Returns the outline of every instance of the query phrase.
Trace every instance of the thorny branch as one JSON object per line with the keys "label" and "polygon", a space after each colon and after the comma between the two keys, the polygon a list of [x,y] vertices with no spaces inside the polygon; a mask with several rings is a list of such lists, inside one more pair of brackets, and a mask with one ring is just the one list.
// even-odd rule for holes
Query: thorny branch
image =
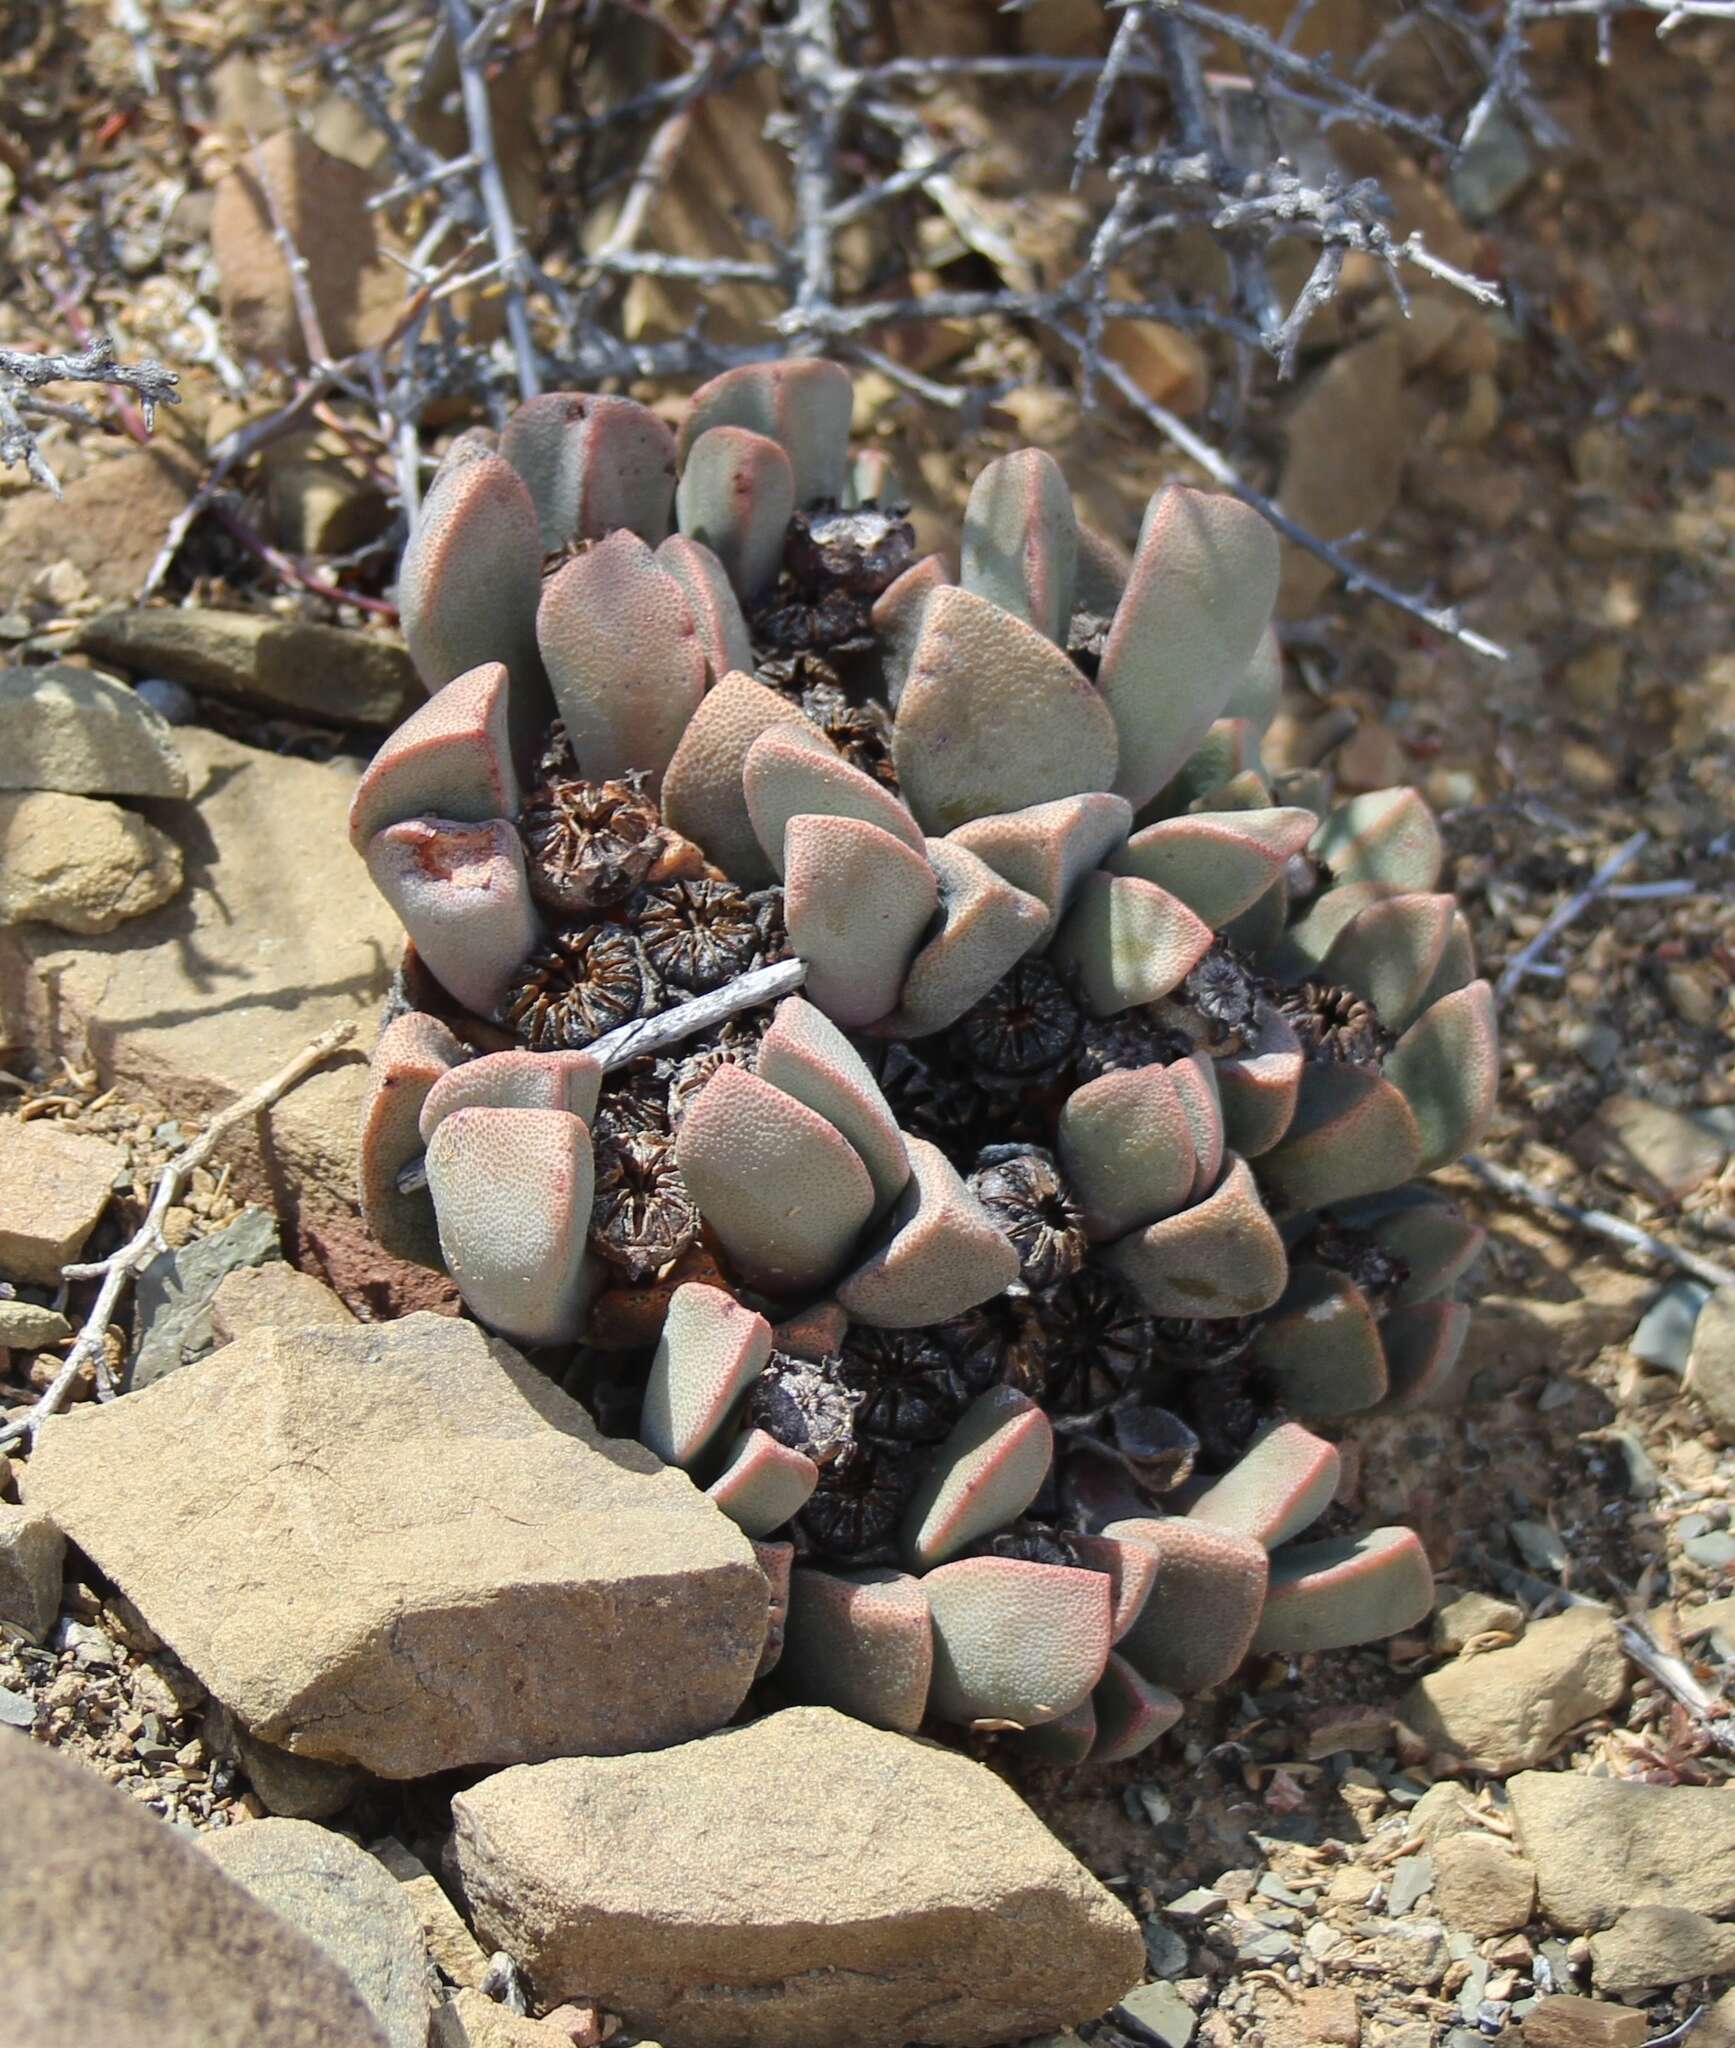
{"label": "thorny branch", "polygon": [[178,375],[153,359],[129,365],[116,362],[113,341],[104,336],[77,353],[40,354],[0,347],[0,468],[22,463],[30,476],[59,497],[59,483],[38,446],[31,419],[75,417],[81,424],[89,422],[83,411],[34,396],[44,384],[74,382],[122,387],[138,393],[146,429],[153,424],[156,403],[179,404]]}

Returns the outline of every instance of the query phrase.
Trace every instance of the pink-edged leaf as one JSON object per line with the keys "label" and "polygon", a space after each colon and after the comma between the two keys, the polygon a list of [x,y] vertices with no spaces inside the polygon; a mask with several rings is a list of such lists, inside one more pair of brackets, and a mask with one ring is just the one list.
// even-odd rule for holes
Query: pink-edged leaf
{"label": "pink-edged leaf", "polygon": [[911,1568],[925,1571],[955,1556],[961,1549],[1021,1515],[1040,1490],[1053,1457],[1053,1431],[1041,1407],[1014,1388],[1001,1385],[977,1396],[933,1455],[931,1465],[911,1499],[902,1524],[901,1547]]}
{"label": "pink-edged leaf", "polygon": [[425,1100],[440,1080],[468,1058],[468,1050],[441,1022],[424,1012],[411,1010],[395,1018],[381,1034],[372,1056],[359,1145],[359,1195],[363,1220],[372,1238],[389,1254],[437,1270],[443,1266],[432,1199],[425,1188],[404,1193],[397,1186],[398,1173],[424,1148],[418,1123]]}
{"label": "pink-edged leaf", "polygon": [[948,1028],[976,1004],[1038,943],[1049,919],[1044,904],[1003,880],[988,864],[953,840],[928,840],[925,847],[939,889],[938,921],[909,965],[897,1010],[874,1027],[877,1035],[917,1038]]}
{"label": "pink-edged leaf", "polygon": [[1159,793],[1193,753],[1244,677],[1269,620],[1278,589],[1279,553],[1276,533],[1260,515],[1236,500],[1170,484],[1152,500],[1145,516],[1131,571],[1105,647],[1098,682],[1120,734],[1120,766],[1113,787],[1138,809]]}
{"label": "pink-edged leaf", "polygon": [[582,1119],[559,1110],[474,1108],[455,1111],[440,1122],[427,1149],[427,1174],[446,1264],[473,1314],[490,1328],[522,1344],[572,1343],[581,1334],[594,1284],[585,1262],[595,1177],[590,1132]]}
{"label": "pink-edged leaf", "polygon": [[721,1441],[743,1397],[769,1360],[773,1339],[769,1323],[718,1287],[690,1281],[674,1291],[648,1374],[638,1432],[643,1442],[662,1460],[690,1471],[703,1466],[710,1451]]}
{"label": "pink-edged leaf", "polygon": [[948,842],[968,849],[1015,888],[1043,902],[1047,916],[1033,951],[1047,945],[1085,876],[1101,865],[1125,837],[1133,819],[1130,805],[1107,792],[1091,792],[972,821],[950,833]]}
{"label": "pink-edged leaf", "polygon": [[1485,1246],[1487,1231],[1464,1216],[1453,1203],[1429,1189],[1409,1186],[1342,1207],[1337,1220],[1354,1229],[1366,1231],[1408,1271],[1392,1296],[1392,1306],[1413,1306],[1446,1292],[1471,1268]]}
{"label": "pink-edged leaf", "polygon": [[1288,1020],[1272,1007],[1263,1006],[1252,1043],[1242,1052],[1216,1061],[1215,1066],[1226,1144],[1244,1157],[1255,1158],[1269,1151],[1283,1137],[1293,1119],[1305,1063],[1299,1040]]}
{"label": "pink-edged leaf", "polygon": [[912,1734],[919,1728],[926,1709],[933,1663],[933,1640],[929,1606],[920,1581],[905,1573],[883,1567],[836,1573],[803,1566],[792,1573],[781,1680],[793,1698],[806,1703],[831,1706],[869,1724]]}
{"label": "pink-edged leaf", "polygon": [[1284,1247],[1245,1162],[1230,1154],[1218,1187],[1199,1204],[1140,1229],[1106,1248],[1105,1260],[1132,1288],[1153,1315],[1214,1318],[1252,1314],[1272,1306],[1282,1294],[1288,1269]]}
{"label": "pink-edged leaf", "polygon": [[546,583],[537,616],[538,639],[551,686],[582,776],[592,781],[607,780],[637,769],[646,772],[654,795],[707,686],[706,656],[681,586],[637,535],[623,529],[564,564]]}
{"label": "pink-edged leaf", "polygon": [[944,558],[936,553],[919,559],[893,581],[871,607],[870,618],[881,697],[895,712],[918,644],[928,599],[935,589],[950,582]]}
{"label": "pink-edged leaf", "polygon": [[685,535],[672,534],[657,547],[654,559],[680,584],[706,657],[708,671],[715,682],[736,671],[751,674],[754,664],[752,643],[739,603],[722,563],[707,547]]}
{"label": "pink-edged leaf", "polygon": [[1384,1398],[1387,1389],[1385,1360],[1378,1325],[1366,1298],[1347,1274],[1310,1262],[1296,1267],[1276,1311],[1255,1332],[1253,1354],[1288,1409],[1303,1417],[1325,1418],[1366,1411]]}
{"label": "pink-edged leaf", "polygon": [[1050,950],[1056,966],[1076,974],[1082,998],[1093,1014],[1103,1018],[1160,998],[1178,985],[1211,947],[1212,929],[1176,898],[1148,881],[1096,872],[1084,877]]}
{"label": "pink-edged leaf", "polygon": [[664,778],[663,807],[665,820],[673,829],[693,840],[741,887],[754,888],[776,879],[751,823],[742,777],[748,752],[760,735],[776,724],[797,727],[824,741],[819,729],[789,700],[747,674],[729,674],[706,694],[684,732]]}
{"label": "pink-edged leaf", "polygon": [[1485,981],[1477,981],[1438,1000],[1411,1026],[1384,1062],[1385,1077],[1406,1101],[1421,1135],[1417,1172],[1427,1173],[1451,1163],[1478,1144],[1492,1116],[1498,1089],[1499,1048],[1492,992]]}
{"label": "pink-edged leaf", "polygon": [[1302,1072],[1295,1111],[1283,1139],[1260,1160],[1260,1181],[1274,1205],[1291,1212],[1319,1208],[1397,1186],[1423,1169],[1423,1142],[1417,1117],[1393,1082],[1365,1067],[1309,1062]]}
{"label": "pink-edged leaf", "polygon": [[1280,706],[1283,678],[1281,642],[1274,626],[1268,624],[1239,683],[1234,687],[1224,708],[1224,716],[1245,719],[1263,734],[1271,725]]}
{"label": "pink-edged leaf", "polygon": [[746,428],[779,443],[791,464],[796,504],[805,506],[820,500],[842,501],[848,480],[848,440],[853,408],[853,386],[844,367],[819,358],[793,357],[767,363],[744,365],[719,375],[693,392],[679,439],[680,461],[686,465],[699,438],[714,427]]}
{"label": "pink-edged leaf", "polygon": [[510,1050],[474,1058],[443,1076],[428,1093],[420,1117],[420,1135],[425,1146],[444,1117],[461,1108],[481,1107],[558,1109],[589,1122],[593,1121],[604,1070],[594,1056],[586,1051],[544,1053]]}
{"label": "pink-edged leaf", "polygon": [[1388,1389],[1384,1406],[1386,1412],[1403,1412],[1442,1400],[1451,1387],[1473,1320],[1469,1305],[1451,1300],[1435,1300],[1389,1310],[1379,1329],[1387,1365]]}
{"label": "pink-edged leaf", "polygon": [[769,1083],[733,1063],[718,1067],[690,1104],[675,1135],[676,1158],[690,1194],[733,1267],[748,1284],[774,1295],[794,1295],[820,1288],[840,1270],[875,1208],[874,1184],[860,1158],[833,1124]]}
{"label": "pink-edged leaf", "polygon": [[444,471],[431,487],[402,558],[398,589],[401,623],[412,661],[429,692],[489,661],[505,664],[515,693],[535,694],[542,675],[534,632],[543,552],[534,503],[516,470],[497,454],[478,448],[470,458]]}
{"label": "pink-edged leaf", "polygon": [[1104,1669],[1110,1649],[1110,1590],[1105,1576],[1096,1572],[997,1557],[975,1557],[943,1564],[921,1581],[933,1617],[934,1665],[929,1705],[933,1712],[952,1723],[997,1722],[1029,1728],[1061,1718],[1089,1697]]}
{"label": "pink-edged leaf", "polygon": [[753,1540],[752,1545],[756,1561],[767,1580],[769,1596],[769,1620],[766,1640],[755,1675],[756,1680],[764,1677],[780,1663],[785,1645],[794,1549],[792,1542]]}
{"label": "pink-edged leaf", "polygon": [[1446,942],[1434,975],[1414,1006],[1414,1014],[1418,1016],[1444,997],[1462,989],[1479,978],[1475,945],[1468,921],[1461,908],[1454,908]]}
{"label": "pink-edged leaf", "polygon": [[418,816],[434,816],[475,823],[516,816],[520,791],[512,760],[508,675],[503,663],[489,661],[448,683],[400,725],[381,747],[358,783],[349,813],[350,844],[360,853],[379,830]]}
{"label": "pink-edged leaf", "polygon": [[1113,872],[1153,882],[1189,907],[1211,927],[1220,928],[1248,909],[1281,877],[1289,858],[1306,847],[1316,822],[1312,813],[1295,807],[1274,807],[1264,810],[1200,812],[1163,820],[1135,832],[1107,863]]}
{"label": "pink-edged leaf", "polygon": [[1322,890],[1284,933],[1279,945],[1273,948],[1267,965],[1283,980],[1298,981],[1318,974],[1337,937],[1364,911],[1401,893],[1386,884],[1373,881],[1360,881]]}
{"label": "pink-edged leaf", "polygon": [[654,546],[665,538],[672,524],[675,477],[675,438],[666,425],[644,405],[622,397],[562,392],[541,394],[522,402],[509,418],[500,436],[500,453],[522,476],[537,512],[543,552],[553,552],[576,541],[597,540],[618,529],[628,529]]}
{"label": "pink-edged leaf", "polygon": [[1338,933],[1321,967],[1322,979],[1348,988],[1372,1003],[1383,1025],[1400,1033],[1414,1017],[1417,1005],[1434,978],[1444,954],[1456,911],[1450,896],[1413,893],[1392,896],[1367,906]]}
{"label": "pink-edged leaf", "polygon": [[946,1320],[1004,1291],[1018,1276],[1018,1255],[942,1152],[928,1141],[905,1135],[912,1176],[883,1227],[885,1234],[877,1248],[836,1286],[837,1299],[853,1319],[878,1327],[915,1328]]}
{"label": "pink-edged leaf", "polygon": [[1133,560],[1131,550],[1082,519],[1078,529],[1078,548],[1075,607],[1104,619],[1111,619],[1125,591]]}
{"label": "pink-edged leaf", "polygon": [[1148,1545],[1104,1535],[1083,1534],[1073,1539],[1081,1565],[1105,1572],[1111,1583],[1111,1637],[1117,1643],[1137,1621],[1155,1584],[1158,1565],[1156,1553]]}
{"label": "pink-edged leaf", "polygon": [[1096,1242],[1112,1240],[1179,1210],[1191,1198],[1197,1165],[1192,1126],[1167,1067],[1152,1065],[1107,1073],[1073,1090],[1060,1111],[1056,1144],[1065,1179],[1083,1207],[1087,1232]]}
{"label": "pink-edged leaf", "polygon": [[939,836],[977,818],[1104,788],[1113,781],[1116,759],[1115,725],[1099,695],[1067,656],[1025,621],[956,586],[940,585],[927,596],[919,637],[897,705],[892,748],[905,800],[928,832]]}
{"label": "pink-edged leaf", "polygon": [[1090,1761],[1101,1763],[1121,1762],[1142,1753],[1180,1720],[1183,1710],[1182,1701],[1171,1691],[1148,1680],[1127,1660],[1111,1652],[1092,1698],[1097,1730]]}
{"label": "pink-edged leaf", "polygon": [[1138,1620],[1120,1641],[1119,1652],[1147,1680],[1184,1696],[1208,1690],[1231,1676],[1250,1648],[1265,1596],[1269,1567],[1264,1549],[1249,1536],[1173,1515],[1111,1523],[1104,1534],[1151,1547],[1157,1558],[1156,1582]]}
{"label": "pink-edged leaf", "polygon": [[423,818],[397,823],[376,834],[366,849],[367,866],[375,885],[395,910],[429,972],[465,1008],[487,1017],[499,1005],[516,970],[538,943],[541,927],[529,891],[521,842],[512,824],[504,820],[473,824]]}
{"label": "pink-edged leaf", "polygon": [[846,1138],[863,1163],[873,1183],[876,1212],[888,1208],[908,1184],[911,1171],[908,1151],[891,1111],[864,1060],[840,1030],[813,1005],[795,996],[781,1002],[761,1043],[754,1069],[759,1078],[823,1117]]}
{"label": "pink-edged leaf", "polygon": [[1094,1697],[1088,1697],[1063,1716],[1024,1730],[1010,1738],[1018,1753],[1035,1763],[1052,1768],[1073,1768],[1085,1762],[1091,1755],[1097,1733]]}
{"label": "pink-edged leaf", "polygon": [[788,456],[774,440],[740,427],[720,426],[703,433],[687,450],[676,495],[680,532],[708,547],[719,559],[740,598],[754,599],[776,579],[796,499],[794,479]]}
{"label": "pink-edged leaf", "polygon": [[1261,1653],[1294,1656],[1375,1642],[1413,1627],[1429,1614],[1434,1600],[1433,1574],[1425,1551],[1413,1529],[1381,1528],[1359,1538],[1290,1546],[1272,1558],[1270,1588],[1253,1646]]}
{"label": "pink-edged leaf", "polygon": [[1156,797],[1138,810],[1137,821],[1140,826],[1198,809],[1216,811],[1234,808],[1234,793],[1259,777],[1261,766],[1261,733],[1251,720],[1224,716],[1214,721],[1197,747]]}
{"label": "pink-edged leaf", "polygon": [[848,1314],[834,1300],[823,1300],[774,1325],[774,1347],[790,1357],[818,1363],[834,1356],[841,1348],[849,1326]]}
{"label": "pink-edged leaf", "polygon": [[925,852],[922,832],[910,812],[883,784],[827,747],[814,747],[808,728],[775,724],[762,733],[749,750],[742,770],[747,809],[764,855],[779,878],[784,874],[784,835],[791,818],[804,813],[846,817],[869,823],[893,835],[918,854]]}
{"label": "pink-edged leaf", "polygon": [[1336,1447],[1294,1422],[1282,1422],[1266,1428],[1225,1476],[1213,1483],[1189,1508],[1190,1519],[1226,1528],[1252,1538],[1268,1551],[1289,1541],[1319,1518],[1336,1494],[1341,1472],[1341,1459]]}
{"label": "pink-edged leaf", "polygon": [[1316,859],[1329,868],[1336,884],[1371,881],[1404,891],[1431,891],[1437,887],[1445,852],[1434,816],[1418,791],[1405,785],[1354,797],[1324,817],[1311,847]]}
{"label": "pink-edged leaf", "polygon": [[785,832],[785,912],[791,948],[808,963],[807,996],[838,1024],[851,1029],[871,1025],[895,1008],[907,970],[938,903],[938,886],[931,864],[894,835],[858,819],[809,814],[792,818]]}
{"label": "pink-edged leaf", "polygon": [[977,476],[967,503],[962,526],[960,585],[1020,618],[1055,643],[1064,645],[1072,614],[1079,531],[1067,483],[1056,461],[1044,451],[1028,447],[991,462]]}
{"label": "pink-edged leaf", "polygon": [[1203,1200],[1220,1181],[1226,1151],[1224,1127],[1216,1062],[1207,1052],[1200,1051],[1171,1063],[1168,1072],[1191,1132],[1196,1163],[1193,1200]]}
{"label": "pink-edged leaf", "polygon": [[743,1433],[718,1476],[706,1490],[709,1498],[751,1538],[765,1537],[792,1518],[806,1504],[818,1481],[818,1469],[812,1460],[756,1427]]}

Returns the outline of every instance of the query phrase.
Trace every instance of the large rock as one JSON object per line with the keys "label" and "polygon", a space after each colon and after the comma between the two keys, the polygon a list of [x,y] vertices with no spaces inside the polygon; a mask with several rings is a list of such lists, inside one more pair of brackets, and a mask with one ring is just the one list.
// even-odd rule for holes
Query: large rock
{"label": "large rock", "polygon": [[1735,1928],[1681,1908],[1638,1906],[1620,1916],[1611,1928],[1592,1937],[1590,1944],[1595,1981],[1599,1990],[1618,1996],[1640,1994],[1694,1979],[1723,1976],[1735,1970]]}
{"label": "large rock", "polygon": [[454,1799],[453,1862],[481,1939],[518,1959],[544,2000],[590,1997],[671,2048],[892,2048],[1011,2041],[1100,2014],[1143,1975],[1144,1951],[1137,1924],[995,1775],[962,1755],[817,1708],[798,1708],[658,1754],[562,1761],[495,1775]]}
{"label": "large rock", "polygon": [[51,1286],[59,1283],[62,1265],[75,1260],[107,1204],[115,1179],[126,1162],[115,1146],[42,1118],[25,1124],[9,1118],[0,1123],[0,1274],[15,1281]]}
{"label": "large rock", "polygon": [[147,445],[111,455],[96,455],[88,438],[79,452],[92,454],[82,474],[68,479],[60,500],[43,490],[28,490],[0,508],[0,559],[5,565],[5,587],[10,597],[27,590],[43,572],[68,561],[101,602],[132,602],[147,577],[170,528],[199,483],[198,466],[160,430]]}
{"label": "large rock", "polygon": [[319,1945],[348,1976],[393,2048],[427,2048],[433,2009],[433,1978],[416,1914],[396,1881],[372,1856],[343,1836],[304,1820],[272,1819],[200,1834],[198,1843],[228,1877]]}
{"label": "large rock", "polygon": [[0,844],[6,851],[0,870],[0,924],[11,925],[34,921],[74,935],[100,935],[172,902],[183,884],[183,856],[173,840],[134,812],[110,801],[50,791],[0,792]]}
{"label": "large rock", "polygon": [[4,2037],[9,2048],[83,2048],[97,2042],[155,2048],[387,2048],[387,2041],[343,1971],[307,1937],[222,1875],[192,1843],[83,1767],[52,1755],[23,1734],[0,1730],[0,1810],[5,1812],[5,1854],[0,1856],[0,1923],[7,1930]]}
{"label": "large rock", "polygon": [[1735,1442],[1735,1287],[1724,1286],[1712,1294],[1701,1309],[1694,1327],[1685,1385],[1703,1404],[1718,1435],[1726,1442]]}
{"label": "large rock", "polygon": [[0,1622],[21,1631],[36,1643],[42,1641],[53,1626],[59,1612],[65,1544],[62,1534],[45,1516],[26,1508],[0,1502]]}
{"label": "large rock", "polygon": [[263,1328],[287,1330],[322,1325],[347,1327],[356,1320],[338,1296],[317,1279],[274,1258],[262,1264],[238,1264],[223,1274],[211,1299],[209,1313],[214,1342],[222,1345]]}
{"label": "large rock", "polygon": [[188,776],[167,721],[126,686],[108,676],[68,663],[0,671],[0,788],[115,796],[186,797]]}
{"label": "large rock", "polygon": [[103,1081],[197,1124],[253,1088],[334,1023],[357,1026],[356,1042],[224,1144],[238,1190],[274,1204],[300,1264],[326,1270],[350,1299],[366,1299],[375,1314],[430,1300],[435,1277],[390,1260],[366,1239],[356,1207],[356,1143],[375,1019],[403,944],[401,928],[348,844],[345,818],[357,771],[353,762],[318,763],[261,752],[205,729],[186,728],[177,735],[192,778],[193,801],[150,805],[153,818],[182,846],[188,885],[176,903],[107,937],[77,942],[41,928],[0,929],[0,1022],[5,1040],[94,1067]]}
{"label": "large rock", "polygon": [[161,608],[105,613],[78,628],[75,647],[130,670],[162,678],[266,712],[365,727],[391,726],[425,698],[403,646],[385,635],[279,618],[268,613]]}
{"label": "large rock", "polygon": [[1600,1608],[1575,1606],[1554,1617],[1532,1624],[1518,1643],[1472,1657],[1462,1657],[1423,1678],[1408,1694],[1399,1716],[1434,1748],[1451,1751],[1496,1776],[1533,1767],[1554,1754],[1574,1727],[1616,1706],[1626,1689],[1627,1667],[1612,1618]]}
{"label": "large rock", "polygon": [[1507,1787],[1521,1851],[1536,1868],[1540,1909],[1556,1926],[1574,1933],[1607,1927],[1632,1906],[1667,1906],[1720,1918],[1735,1916],[1735,1799],[1714,1788],[1658,1786],[1570,1773],[1525,1773],[1510,1780]]}
{"label": "large rock", "polygon": [[1536,1876],[1530,1865],[1498,1837],[1477,1827],[1443,1838],[1432,1851],[1435,1865],[1434,1902],[1437,1911],[1450,1927],[1478,1938],[1500,1935],[1527,1926],[1535,1906]]}
{"label": "large rock", "polygon": [[41,1509],[130,1597],[156,1632],[240,1722],[266,1743],[388,1777],[680,1742],[725,1722],[749,1688],[768,1626],[768,1589],[746,1537],[682,1475],[636,1444],[600,1438],[581,1409],[513,1351],[465,1321],[420,1314],[390,1325],[256,1333],[126,1399],[57,1418],[45,1428],[23,1478],[28,1504]]}
{"label": "large rock", "polygon": [[267,1260],[281,1262],[278,1232],[271,1210],[250,1206],[219,1231],[157,1254],[139,1269],[135,1285],[134,1338],[128,1384],[135,1391],[217,1348],[214,1321],[215,1297],[226,1275],[257,1268]]}

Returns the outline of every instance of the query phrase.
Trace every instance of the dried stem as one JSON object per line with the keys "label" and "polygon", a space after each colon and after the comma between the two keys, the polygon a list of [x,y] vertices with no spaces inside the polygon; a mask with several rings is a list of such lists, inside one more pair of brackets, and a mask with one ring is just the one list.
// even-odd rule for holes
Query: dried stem
{"label": "dried stem", "polygon": [[1682,1270],[1715,1289],[1735,1285],[1735,1270],[1718,1264],[1611,1213],[1572,1202],[1522,1174],[1473,1154],[1462,1162],[1475,1175],[1503,1195]]}
{"label": "dried stem", "polygon": [[144,429],[154,425],[154,409],[157,403],[179,404],[178,375],[153,359],[130,365],[115,361],[113,340],[101,336],[77,353],[37,353],[0,347],[0,468],[22,463],[28,474],[58,497],[61,493],[58,481],[42,453],[25,415],[65,417],[51,402],[34,400],[30,395],[44,385],[59,382],[80,382],[131,389],[141,398]]}
{"label": "dried stem", "polygon": [[1503,1001],[1510,996],[1527,973],[1537,969],[1555,939],[1609,889],[1610,885],[1648,846],[1652,835],[1646,829],[1637,830],[1596,869],[1586,885],[1556,907],[1533,937],[1505,966],[1495,986],[1496,1000]]}

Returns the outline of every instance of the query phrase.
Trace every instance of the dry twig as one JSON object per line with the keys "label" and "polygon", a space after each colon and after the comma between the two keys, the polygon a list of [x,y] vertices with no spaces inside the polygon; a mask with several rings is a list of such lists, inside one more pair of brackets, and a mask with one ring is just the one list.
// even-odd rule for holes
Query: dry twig
{"label": "dry twig", "polygon": [[[0,347],[0,468],[22,463],[29,475],[57,496],[61,495],[58,481],[39,448],[29,418],[74,416],[74,411],[33,395],[45,384],[73,381],[135,390],[141,399],[144,427],[152,427],[157,403],[179,404],[178,375],[153,359],[129,365],[116,362],[113,341],[103,336],[76,353],[35,353]],[[87,415],[78,414],[80,423],[90,423]]]}
{"label": "dry twig", "polygon": [[1684,1271],[1713,1288],[1735,1286],[1735,1272],[1609,1212],[1576,1204],[1524,1175],[1474,1154],[1462,1161],[1471,1172],[1500,1193],[1590,1233],[1601,1236]]}

